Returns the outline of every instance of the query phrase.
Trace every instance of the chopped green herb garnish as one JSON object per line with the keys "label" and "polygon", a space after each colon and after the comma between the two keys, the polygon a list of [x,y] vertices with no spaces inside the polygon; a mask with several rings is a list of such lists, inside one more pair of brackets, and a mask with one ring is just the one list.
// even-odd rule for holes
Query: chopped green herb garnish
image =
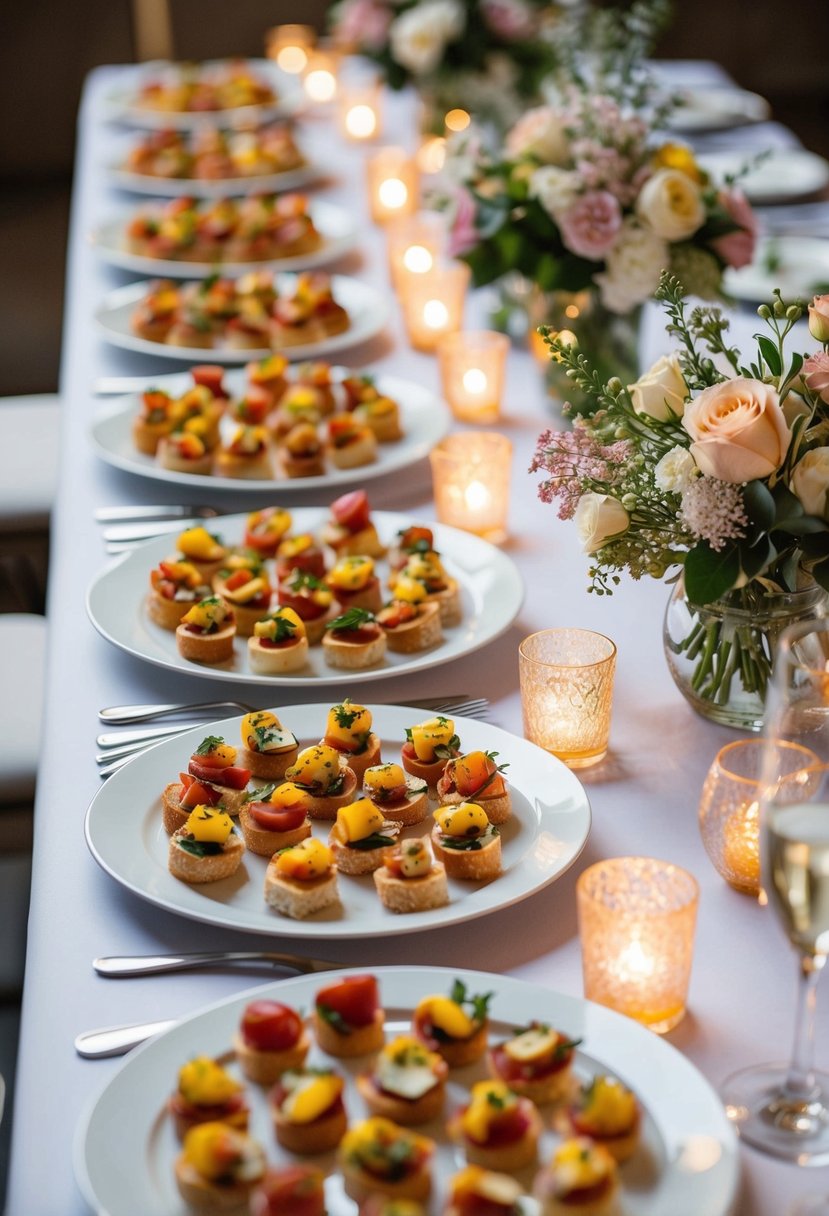
{"label": "chopped green herb garnish", "polygon": [[194,754],[202,756],[206,755],[213,751],[218,747],[224,744],[224,737],[216,736],[207,736],[199,745]]}

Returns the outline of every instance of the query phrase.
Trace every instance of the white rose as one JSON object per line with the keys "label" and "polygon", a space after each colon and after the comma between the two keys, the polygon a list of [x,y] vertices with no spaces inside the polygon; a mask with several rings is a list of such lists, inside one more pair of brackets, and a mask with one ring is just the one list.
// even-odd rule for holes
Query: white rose
{"label": "white rose", "polygon": [[429,0],[423,4],[417,5],[395,18],[390,27],[389,35],[392,56],[402,66],[416,75],[424,75],[434,70],[441,60],[446,44],[459,36],[464,28],[464,12],[457,0]]}
{"label": "white rose", "polygon": [[689,395],[688,387],[684,379],[677,354],[672,354],[660,358],[650,369],[633,384],[628,387],[636,413],[649,416],[660,421],[667,421],[672,415],[681,417],[684,411],[686,399]]}
{"label": "white rose", "polygon": [[581,497],[573,517],[578,535],[585,552],[589,554],[597,552],[609,539],[622,533],[627,529],[629,522],[629,514],[618,500],[610,496],[589,492]]}
{"label": "white rose", "polygon": [[594,279],[600,287],[603,302],[611,311],[624,314],[650,297],[657,288],[661,271],[669,265],[670,258],[667,245],[653,230],[641,227],[634,219],[630,218],[624,222],[619,238],[606,259],[607,267],[606,272],[595,275]]}
{"label": "white rose", "polygon": [[791,488],[807,514],[829,519],[829,504],[826,499],[829,488],[829,447],[821,447],[807,451],[794,468],[791,481]]}
{"label": "white rose", "polygon": [[525,112],[506,137],[506,149],[509,156],[513,158],[532,155],[545,165],[565,165],[569,157],[569,145],[563,122],[558,112],[551,106],[544,106],[531,109]]}
{"label": "white rose", "polygon": [[671,169],[660,169],[644,184],[636,203],[636,211],[641,220],[648,224],[658,236],[672,242],[687,239],[701,227],[705,219],[705,208],[700,187],[682,171]]}
{"label": "white rose", "polygon": [[654,471],[654,479],[658,488],[668,492],[683,493],[697,474],[698,470],[690,451],[680,446],[675,446],[662,457],[657,464]]}
{"label": "white rose", "polygon": [[527,184],[530,197],[537,198],[551,217],[556,218],[558,214],[567,210],[573,203],[578,195],[580,182],[577,174],[551,165],[544,165],[535,170]]}

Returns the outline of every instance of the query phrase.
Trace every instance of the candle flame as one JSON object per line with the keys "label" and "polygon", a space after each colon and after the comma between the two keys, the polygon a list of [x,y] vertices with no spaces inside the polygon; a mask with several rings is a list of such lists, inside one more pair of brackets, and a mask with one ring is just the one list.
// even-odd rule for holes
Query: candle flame
{"label": "candle flame", "polygon": [[462,379],[463,386],[466,392],[475,395],[479,395],[485,392],[487,388],[487,378],[484,372],[478,368],[470,368],[464,372]]}
{"label": "candle flame", "polygon": [[466,507],[470,512],[482,510],[484,507],[488,506],[491,500],[491,494],[487,486],[478,480],[472,480],[464,492],[464,499]]}
{"label": "candle flame", "polygon": [[433,265],[433,258],[431,252],[425,247],[421,245],[413,245],[406,249],[402,260],[404,265],[407,270],[413,273],[424,273],[430,270]]}
{"label": "candle flame", "polygon": [[373,109],[368,104],[360,103],[348,110],[345,119],[345,127],[354,138],[368,138],[374,134],[377,124],[377,118]]}
{"label": "candle flame", "polygon": [[326,69],[319,68],[309,72],[304,81],[304,88],[310,99],[317,102],[326,102],[332,100],[336,94],[337,83],[334,74]]}
{"label": "candle flame", "polygon": [[301,46],[287,45],[279,49],[276,59],[278,66],[284,71],[290,74],[300,74],[306,66],[308,58],[306,51]]}
{"label": "candle flame", "polygon": [[408,200],[409,195],[407,185],[400,178],[390,178],[381,182],[378,188],[378,198],[383,207],[390,210],[398,209],[404,206]]}
{"label": "candle flame", "polygon": [[653,975],[655,968],[653,958],[644,950],[640,941],[634,940],[620,953],[618,961],[620,973],[632,979],[643,979]]}
{"label": "candle flame", "polygon": [[440,300],[432,299],[426,302],[423,307],[423,321],[426,326],[433,330],[439,330],[445,328],[449,319],[449,313],[444,303]]}

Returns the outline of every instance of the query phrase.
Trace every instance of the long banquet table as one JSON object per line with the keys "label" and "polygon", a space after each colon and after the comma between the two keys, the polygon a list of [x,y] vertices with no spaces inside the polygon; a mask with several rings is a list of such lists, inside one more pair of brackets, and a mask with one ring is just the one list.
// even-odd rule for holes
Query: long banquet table
{"label": "long banquet table", "polygon": [[[125,132],[101,120],[101,100],[125,69],[95,70],[88,83],[80,116],[63,349],[61,475],[54,515],[49,607],[50,647],[36,818],[33,880],[8,1216],[78,1216],[87,1209],[72,1176],[72,1140],[82,1113],[119,1062],[83,1062],[73,1051],[73,1036],[92,1027],[180,1016],[270,976],[265,972],[189,973],[116,982],[94,975],[93,956],[213,948],[262,948],[261,937],[200,926],[157,909],[117,886],[93,861],[83,840],[82,817],[99,784],[94,759],[98,707],[120,703],[207,699],[228,695],[227,684],[173,675],[123,655],[98,636],[85,617],[85,587],[106,560],[93,511],[98,504],[187,500],[186,492],[117,473],[96,459],[86,434],[99,404],[89,390],[99,374],[156,374],[180,366],[106,346],[93,327],[92,312],[102,294],[128,278],[98,262],[87,238],[92,225],[130,202],[106,187],[101,167],[125,146]],[[611,600],[586,594],[586,563],[573,530],[536,499],[534,480],[526,474],[535,436],[552,419],[538,369],[527,352],[515,350],[510,355],[503,428],[515,445],[508,551],[526,581],[526,600],[516,623],[486,650],[432,671],[359,689],[367,704],[462,691],[491,698],[491,722],[521,734],[516,652],[520,638],[547,626],[579,624],[607,633],[619,644],[610,757],[601,767],[583,774],[594,813],[592,831],[583,854],[569,873],[531,899],[467,924],[403,937],[319,944],[319,953],[364,967],[395,963],[480,967],[581,996],[582,988],[575,902],[576,875],[598,858],[639,853],[667,858],[692,870],[702,889],[688,1016],[668,1038],[714,1085],[735,1068],[787,1054],[793,1026],[796,962],[769,911],[727,887],[712,869],[698,836],[696,812],[702,780],[714,753],[734,734],[698,719],[671,683],[662,653],[661,622],[668,589],[658,583],[624,581]],[[331,180],[324,194],[359,215],[361,253],[344,267],[388,291],[382,234],[366,220],[362,149],[342,146],[327,120],[311,121],[311,147],[323,152]],[[743,1181],[735,1211],[742,1216],[783,1216],[793,1199],[829,1187],[829,1171],[804,1171],[742,1149]],[[354,367],[369,363],[437,389],[436,361],[407,348],[395,305],[385,335],[343,358]],[[429,471],[425,461],[406,473],[371,483],[373,507],[405,509],[424,521],[432,518]],[[411,107],[405,97],[388,101],[386,139],[412,142]],[[334,699],[329,687],[316,696],[270,697],[261,689],[238,691],[258,703]],[[648,315],[645,364],[659,351],[661,329],[655,309]],[[819,1014],[818,1057],[829,1065],[829,1000]],[[221,504],[241,510],[264,504],[245,496],[222,496]],[[735,334],[744,341],[755,327],[750,316],[735,317]],[[466,324],[482,320],[481,301],[471,300]],[[273,937],[272,948],[292,948],[288,933]]]}

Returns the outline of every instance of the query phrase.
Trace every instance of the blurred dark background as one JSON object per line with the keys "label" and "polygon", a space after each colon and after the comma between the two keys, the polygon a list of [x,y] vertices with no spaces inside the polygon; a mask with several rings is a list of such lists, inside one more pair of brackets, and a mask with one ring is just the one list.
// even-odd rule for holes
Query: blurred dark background
{"label": "blurred dark background", "polygon": [[[76,114],[85,74],[97,64],[136,61],[142,38],[135,14],[152,9],[159,0],[41,0],[36,4],[6,4],[0,89],[0,263],[6,267],[5,318],[0,331],[0,395],[55,391],[58,379],[64,271]],[[663,58],[705,58],[718,60],[740,86],[760,93],[771,102],[774,118],[792,128],[809,149],[829,156],[829,62],[829,4],[806,0],[756,0],[749,8],[743,0],[695,0],[676,4],[674,22],[656,51]],[[265,29],[292,19],[322,25],[327,0],[305,0],[301,7],[292,0],[168,0],[174,55],[190,59],[231,54],[261,55]]]}

